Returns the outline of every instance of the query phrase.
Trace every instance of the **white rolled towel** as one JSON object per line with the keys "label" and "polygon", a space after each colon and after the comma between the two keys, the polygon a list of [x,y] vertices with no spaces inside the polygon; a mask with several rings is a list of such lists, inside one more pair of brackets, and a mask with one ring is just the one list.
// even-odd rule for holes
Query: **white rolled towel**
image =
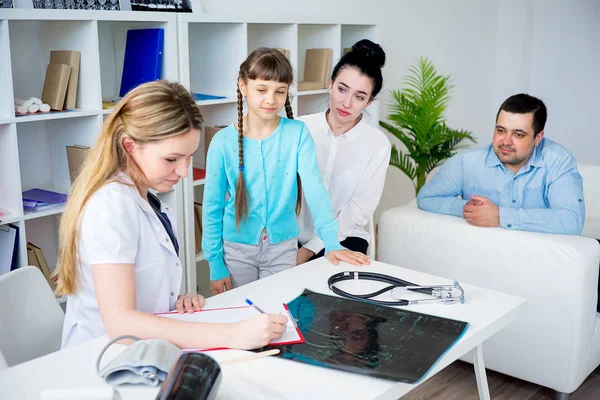
{"label": "white rolled towel", "polygon": [[32,100],[24,100],[15,98],[14,100],[14,104],[19,106],[23,106],[28,107],[34,104]]}
{"label": "white rolled towel", "polygon": [[49,104],[41,103],[43,104],[39,105],[39,111],[42,112],[49,112],[50,110],[50,106]]}
{"label": "white rolled towel", "polygon": [[22,105],[15,105],[15,112],[19,114],[26,114],[28,111],[27,107],[26,107]]}
{"label": "white rolled towel", "polygon": [[33,98],[29,98],[31,99],[29,100],[33,102],[33,104],[42,105],[43,103],[41,99],[35,97],[31,97]]}
{"label": "white rolled towel", "polygon": [[40,106],[36,104],[35,104],[28,106],[28,112],[31,113],[35,113],[39,111],[40,110]]}

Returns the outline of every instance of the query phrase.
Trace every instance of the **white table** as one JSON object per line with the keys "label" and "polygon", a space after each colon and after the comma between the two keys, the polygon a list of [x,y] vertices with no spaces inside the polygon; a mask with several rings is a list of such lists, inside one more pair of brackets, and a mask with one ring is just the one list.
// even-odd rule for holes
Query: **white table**
{"label": "white table", "polygon": [[[417,384],[407,384],[314,366],[273,357],[223,367],[223,379],[217,399],[345,399],[391,399],[396,400],[468,352],[473,351],[475,371],[480,399],[490,399],[482,354],[482,343],[514,320],[525,299],[461,283],[465,291],[465,303],[452,305],[422,304],[405,307],[410,310],[469,322],[470,326],[462,337],[439,361],[424,379]],[[106,384],[95,374],[95,360],[100,350],[107,341],[105,336],[80,345],[39,358],[0,372],[0,397],[8,399],[39,399],[42,390],[88,388],[105,388]],[[346,264],[336,267],[322,259],[292,269],[208,299],[206,307],[242,305],[247,297],[259,304],[290,301],[297,296],[306,288],[316,292],[331,294],[327,286],[327,279],[336,272],[357,269]],[[374,261],[370,266],[360,270],[390,274],[421,285],[435,284],[447,284],[452,282],[446,279]],[[134,386],[118,388],[123,399],[154,399],[159,389]],[[341,287],[354,291],[370,291],[375,287],[381,287],[380,283],[360,281],[342,282]],[[238,357],[247,353],[239,350],[224,350],[209,353],[218,360]],[[122,350],[124,346],[117,346],[105,356],[105,360]],[[410,294],[422,298],[422,294]]]}

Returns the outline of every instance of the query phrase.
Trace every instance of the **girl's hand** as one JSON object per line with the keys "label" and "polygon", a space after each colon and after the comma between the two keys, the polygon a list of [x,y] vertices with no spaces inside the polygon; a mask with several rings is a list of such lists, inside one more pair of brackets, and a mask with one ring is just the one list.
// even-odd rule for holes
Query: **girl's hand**
{"label": "girl's hand", "polygon": [[216,295],[232,289],[232,285],[230,276],[220,280],[210,281],[211,290],[214,296],[215,295]]}
{"label": "girl's hand", "polygon": [[231,348],[238,349],[254,349],[264,347],[272,340],[279,339],[286,330],[286,325],[288,318],[282,315],[276,314],[260,314],[248,320],[234,324],[235,328],[231,340]]}
{"label": "girl's hand", "polygon": [[346,249],[342,250],[334,250],[329,252],[324,255],[332,264],[337,266],[341,260],[354,265],[359,266],[370,265],[370,258],[362,253],[349,250]]}
{"label": "girl's hand", "polygon": [[178,296],[176,303],[176,308],[178,313],[186,313],[184,312],[193,313],[194,311],[198,311],[205,305],[205,299],[203,296],[196,294],[192,294],[188,293],[188,294]]}

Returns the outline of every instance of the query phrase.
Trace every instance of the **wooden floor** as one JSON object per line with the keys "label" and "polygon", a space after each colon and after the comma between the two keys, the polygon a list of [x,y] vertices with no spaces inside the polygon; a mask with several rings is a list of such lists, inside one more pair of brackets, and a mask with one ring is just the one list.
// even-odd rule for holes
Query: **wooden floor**
{"label": "wooden floor", "polygon": [[[456,400],[479,400],[474,370],[472,365],[461,361],[457,361],[403,397],[402,400],[424,400],[433,399]],[[492,371],[487,370],[487,375],[491,398],[495,400],[554,400],[556,391]],[[600,400],[600,367],[589,376],[579,389],[569,396],[569,400]]]}

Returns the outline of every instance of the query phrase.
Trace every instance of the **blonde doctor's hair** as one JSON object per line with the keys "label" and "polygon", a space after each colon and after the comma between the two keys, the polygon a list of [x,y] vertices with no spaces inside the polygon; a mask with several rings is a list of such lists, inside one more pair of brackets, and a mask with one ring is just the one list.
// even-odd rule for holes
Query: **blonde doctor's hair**
{"label": "blonde doctor's hair", "polygon": [[121,171],[128,175],[138,188],[143,186],[146,178],[124,147],[122,141],[124,134],[141,144],[162,140],[187,133],[192,129],[201,129],[202,117],[198,108],[188,91],[179,83],[161,80],[140,85],[129,92],[115,107],[104,123],[101,133],[86,159],[78,176],[73,185],[60,221],[58,261],[54,275],[57,279],[57,287],[55,293],[59,295],[70,295],[77,291],[79,270],[78,250],[80,215],[90,197],[104,185],[111,181]]}

